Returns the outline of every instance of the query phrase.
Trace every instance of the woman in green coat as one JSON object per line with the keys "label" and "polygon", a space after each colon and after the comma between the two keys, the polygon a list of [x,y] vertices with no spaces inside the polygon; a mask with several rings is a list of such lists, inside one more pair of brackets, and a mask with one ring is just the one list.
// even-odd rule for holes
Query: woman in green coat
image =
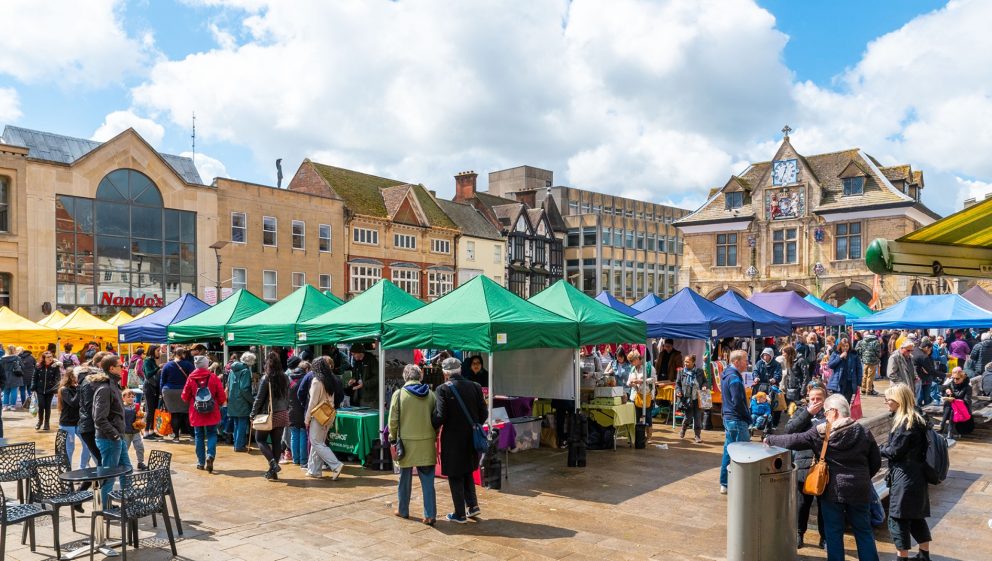
{"label": "woman in green coat", "polygon": [[432,416],[435,406],[435,396],[428,385],[421,383],[422,375],[420,368],[412,364],[407,364],[402,374],[406,385],[393,393],[389,410],[389,436],[391,444],[395,444],[397,440],[401,440],[404,452],[402,457],[396,462],[400,469],[400,476],[398,489],[398,508],[394,514],[402,518],[409,518],[409,505],[412,489],[412,471],[415,466],[421,483],[424,505],[424,515],[422,523],[433,526],[436,519],[436,512],[434,478],[437,454],[436,443],[436,432],[432,424]]}
{"label": "woman in green coat", "polygon": [[228,418],[233,425],[234,452],[247,452],[249,421],[254,400],[254,396],[252,392],[252,376],[251,367],[257,362],[257,357],[252,353],[246,352],[241,355],[240,360],[232,363],[226,390],[228,398],[227,411]]}

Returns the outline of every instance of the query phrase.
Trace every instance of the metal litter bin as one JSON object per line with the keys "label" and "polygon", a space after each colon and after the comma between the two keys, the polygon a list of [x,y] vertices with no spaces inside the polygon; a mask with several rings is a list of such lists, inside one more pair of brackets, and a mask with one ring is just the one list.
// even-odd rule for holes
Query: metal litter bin
{"label": "metal litter bin", "polygon": [[776,447],[765,447],[762,443],[738,442],[729,445],[728,452],[731,459],[728,482],[727,539],[727,561],[795,560],[797,555],[796,544],[797,537],[796,476],[790,451]]}

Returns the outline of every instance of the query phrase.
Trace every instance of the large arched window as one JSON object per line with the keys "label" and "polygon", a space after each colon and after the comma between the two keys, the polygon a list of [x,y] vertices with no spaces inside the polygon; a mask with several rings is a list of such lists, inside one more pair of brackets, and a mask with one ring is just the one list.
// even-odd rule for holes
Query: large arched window
{"label": "large arched window", "polygon": [[162,196],[156,185],[140,171],[119,168],[105,176],[98,185],[95,199],[59,196],[56,203],[58,304],[62,306],[97,306],[96,312],[111,312],[110,308],[136,308],[165,303],[196,289],[195,213],[164,208]]}

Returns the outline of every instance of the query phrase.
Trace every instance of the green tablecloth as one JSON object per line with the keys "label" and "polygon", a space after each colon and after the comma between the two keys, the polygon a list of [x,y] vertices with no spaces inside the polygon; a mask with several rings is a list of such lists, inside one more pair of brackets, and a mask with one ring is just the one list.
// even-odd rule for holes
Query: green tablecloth
{"label": "green tablecloth", "polygon": [[328,433],[328,445],[333,451],[355,455],[364,466],[366,458],[372,448],[373,441],[379,437],[379,415],[377,411],[369,409],[358,409],[354,410],[338,410],[334,429]]}

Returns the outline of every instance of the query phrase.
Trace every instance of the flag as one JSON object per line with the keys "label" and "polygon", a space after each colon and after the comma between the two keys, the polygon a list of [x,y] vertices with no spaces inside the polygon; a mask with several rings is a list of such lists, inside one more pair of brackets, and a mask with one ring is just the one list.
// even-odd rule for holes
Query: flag
{"label": "flag", "polygon": [[881,289],[880,276],[876,273],[874,276],[872,291],[872,296],[868,304],[869,308],[876,311],[881,310]]}

